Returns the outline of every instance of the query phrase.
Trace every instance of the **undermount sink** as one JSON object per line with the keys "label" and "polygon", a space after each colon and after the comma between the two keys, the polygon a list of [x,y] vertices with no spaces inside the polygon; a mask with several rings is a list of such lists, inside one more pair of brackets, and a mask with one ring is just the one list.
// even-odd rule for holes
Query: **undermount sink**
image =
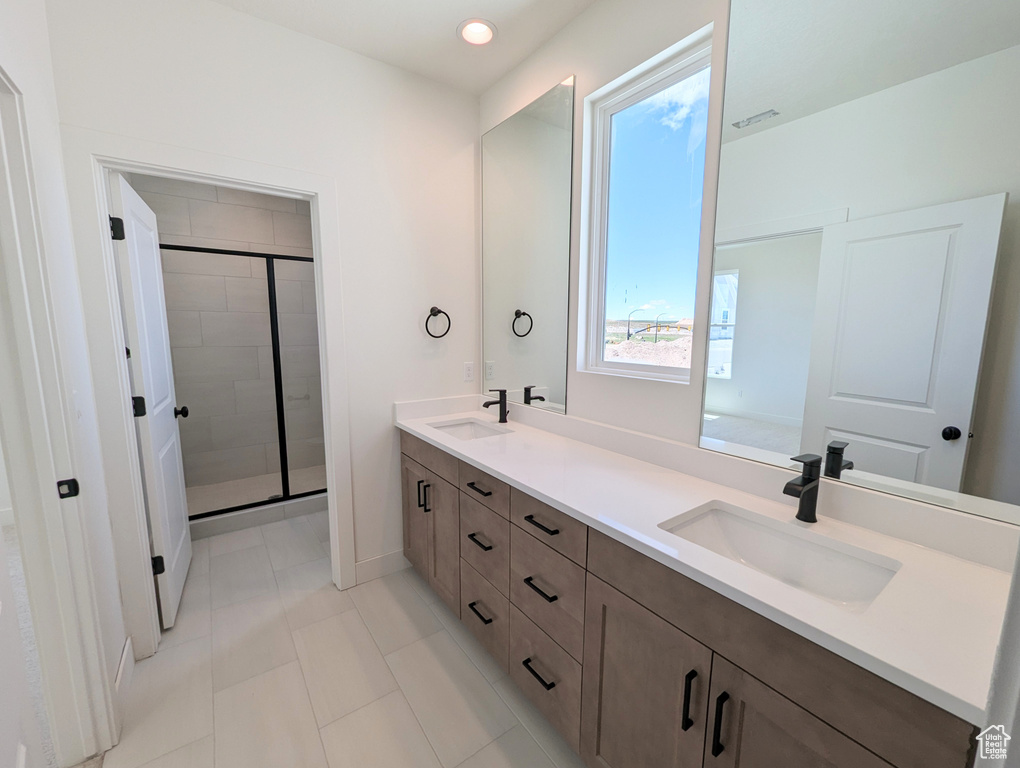
{"label": "undermount sink", "polygon": [[509,433],[513,431],[504,426],[488,422],[475,418],[468,417],[454,420],[432,423],[428,425],[461,440],[475,440]]}
{"label": "undermount sink", "polygon": [[872,603],[902,566],[899,561],[804,529],[793,523],[778,520],[720,501],[712,501],[659,524],[661,529],[792,586],[853,611],[863,611]]}

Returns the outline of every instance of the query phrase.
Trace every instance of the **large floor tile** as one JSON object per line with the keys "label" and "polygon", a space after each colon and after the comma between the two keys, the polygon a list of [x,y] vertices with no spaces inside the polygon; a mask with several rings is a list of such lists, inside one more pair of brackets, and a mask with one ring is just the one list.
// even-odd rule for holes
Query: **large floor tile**
{"label": "large floor tile", "polygon": [[524,727],[519,725],[494,741],[461,764],[460,768],[555,768],[555,766]]}
{"label": "large floor tile", "polygon": [[253,599],[276,591],[277,587],[269,557],[265,547],[250,547],[211,558],[210,568],[211,586],[211,603],[213,609]]}
{"label": "large floor tile", "polygon": [[331,560],[326,557],[276,572],[276,578],[291,629],[295,630],[307,625],[354,608],[354,604],[348,592],[340,592],[332,581]]}
{"label": "large floor tile", "polygon": [[108,768],[135,768],[213,733],[213,696],[209,638],[203,638],[163,650],[136,665],[126,708],[121,742],[105,755],[104,765]]}
{"label": "large floor tile", "polygon": [[203,573],[188,573],[174,626],[160,635],[159,651],[179,645],[192,640],[209,636],[211,632],[210,579],[208,569]]}
{"label": "large floor tile", "polygon": [[262,526],[262,532],[274,570],[280,570],[321,558],[322,552],[320,541],[305,516],[282,520]]}
{"label": "large floor tile", "polygon": [[357,586],[350,590],[351,597],[364,619],[381,651],[385,655],[443,629],[441,623],[407,580],[398,572]]}
{"label": "large floor tile", "polygon": [[189,570],[188,576],[208,574],[210,561],[209,547],[207,539],[196,539],[192,541],[192,561]]}
{"label": "large floor tile", "polygon": [[208,538],[209,553],[212,557],[251,547],[260,546],[264,544],[262,533],[259,527],[253,527],[213,536]]}
{"label": "large floor tile", "polygon": [[318,725],[322,727],[397,689],[397,684],[357,611],[350,611],[302,628],[294,633],[294,639]]}
{"label": "large floor tile", "polygon": [[443,631],[416,642],[386,657],[391,669],[428,738],[444,766],[452,768],[518,724],[518,720],[495,691],[447,632]]}
{"label": "large floor tile", "polygon": [[142,768],[214,768],[214,736],[209,736],[180,748],[151,762],[145,764]]}
{"label": "large floor tile", "polygon": [[295,660],[297,657],[281,600],[277,594],[271,593],[245,602],[218,608],[213,613],[212,655],[214,691],[220,691],[254,676]]}
{"label": "large floor tile", "polygon": [[425,602],[430,605],[442,604],[442,600],[435,591],[431,588],[423,577],[413,568],[406,568],[400,572],[403,576]]}
{"label": "large floor tile", "polygon": [[490,682],[500,679],[507,674],[456,615],[444,603],[440,602],[432,606],[433,611],[456,642],[474,664]]}
{"label": "large floor tile", "polygon": [[330,538],[329,521],[328,510],[323,510],[306,516],[306,519],[320,542],[329,542]]}
{"label": "large floor tile", "polygon": [[299,663],[292,662],[238,684],[215,694],[215,768],[325,768],[326,762]]}
{"label": "large floor tile", "polygon": [[551,724],[534,706],[508,677],[495,681],[492,685],[535,740],[552,761],[557,768],[585,768],[583,761],[564,740]]}
{"label": "large floor tile", "polygon": [[372,766],[391,768],[440,768],[441,765],[402,694],[398,690],[323,728],[321,734],[330,768],[365,768]]}

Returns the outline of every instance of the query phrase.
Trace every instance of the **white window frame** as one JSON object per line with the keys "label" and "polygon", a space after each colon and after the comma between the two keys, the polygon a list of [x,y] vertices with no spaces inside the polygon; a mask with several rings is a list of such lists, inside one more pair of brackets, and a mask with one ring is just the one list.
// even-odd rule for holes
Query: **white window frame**
{"label": "white window frame", "polygon": [[686,78],[711,65],[713,25],[710,24],[666,51],[587,97],[584,104],[585,188],[587,192],[583,214],[588,221],[582,225],[582,257],[587,259],[587,285],[581,288],[587,299],[578,303],[582,314],[577,325],[585,333],[579,344],[579,371],[690,384],[690,369],[629,362],[604,360],[606,243],[611,135],[611,119],[613,115]]}
{"label": "white window frame", "polygon": [[[708,323],[709,331],[707,345],[707,361],[711,360],[711,329],[715,327],[730,327],[734,329],[734,337],[735,335],[736,321],[730,322],[712,322],[714,307],[710,308]],[[712,286],[710,300],[714,302],[715,296],[715,279],[717,276],[734,274],[738,275],[738,282],[737,295],[739,304],[739,268],[715,270],[712,276]],[[710,373],[710,368],[706,363],[706,377],[711,378],[717,378],[721,380],[732,380],[732,349],[730,364],[731,368],[729,376],[722,376]]]}

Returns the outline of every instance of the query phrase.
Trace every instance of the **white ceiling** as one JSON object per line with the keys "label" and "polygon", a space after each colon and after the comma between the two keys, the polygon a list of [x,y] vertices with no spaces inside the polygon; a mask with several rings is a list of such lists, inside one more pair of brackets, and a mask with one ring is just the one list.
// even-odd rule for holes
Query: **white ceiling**
{"label": "white ceiling", "polygon": [[[724,141],[734,140],[1020,43],[1020,0],[778,0],[733,0],[724,117]],[[773,108],[780,116],[738,131],[731,123]],[[1003,98],[1016,98],[1016,94],[1003,94]]]}
{"label": "white ceiling", "polygon": [[[215,0],[237,10],[473,93],[480,93],[513,68],[596,0]],[[478,48],[463,42],[457,35],[457,26],[468,18],[482,18],[492,22],[498,30],[496,40]]]}

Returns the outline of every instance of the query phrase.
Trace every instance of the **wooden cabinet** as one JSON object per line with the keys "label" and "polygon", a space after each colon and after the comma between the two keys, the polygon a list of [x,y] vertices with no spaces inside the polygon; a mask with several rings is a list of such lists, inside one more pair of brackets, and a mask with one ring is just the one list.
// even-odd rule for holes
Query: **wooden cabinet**
{"label": "wooden cabinet", "polygon": [[427,470],[407,456],[401,455],[404,556],[423,577],[427,578],[429,571],[429,543],[428,518],[424,510],[423,490],[429,479]]}
{"label": "wooden cabinet", "polygon": [[[700,768],[706,731],[712,658],[711,650],[589,573],[587,577],[583,671],[583,696],[580,753],[591,768]],[[798,765],[794,763],[776,763],[773,767]]]}
{"label": "wooden cabinet", "polygon": [[710,697],[711,713],[708,736],[704,743],[704,768],[775,768],[780,765],[801,768],[890,768],[890,764],[718,655],[713,660]]}
{"label": "wooden cabinet", "polygon": [[509,596],[510,526],[510,522],[462,493],[460,504],[461,548],[461,557],[466,561],[505,596]]}

